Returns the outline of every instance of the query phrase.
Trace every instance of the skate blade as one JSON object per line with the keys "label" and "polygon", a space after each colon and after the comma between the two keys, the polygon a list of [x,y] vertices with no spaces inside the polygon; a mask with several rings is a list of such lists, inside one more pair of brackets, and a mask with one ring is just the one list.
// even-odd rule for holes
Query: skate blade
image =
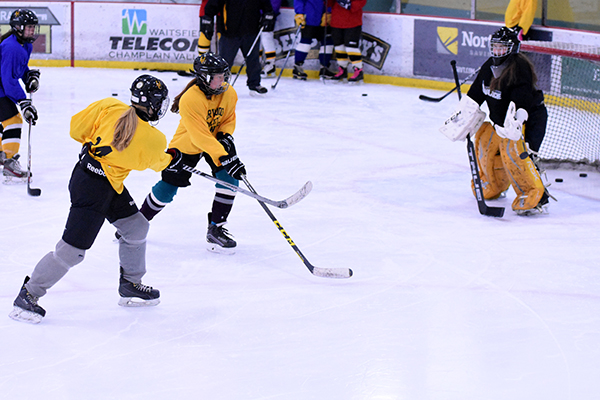
{"label": "skate blade", "polygon": [[8,185],[15,185],[26,184],[27,182],[27,177],[20,177],[4,175],[4,179],[3,184]]}
{"label": "skate blade", "polygon": [[515,210],[518,216],[523,216],[525,217],[530,216],[541,215],[545,215],[549,214],[548,206],[550,205],[546,204],[545,205],[536,207],[536,208],[528,210]]}
{"label": "skate blade", "polygon": [[362,85],[364,84],[364,80],[359,80],[361,81],[348,81],[347,83],[350,85]]}
{"label": "skate blade", "polygon": [[35,312],[28,311],[16,306],[14,306],[13,311],[9,315],[10,318],[17,321],[22,322],[34,324],[39,324],[43,317]]}
{"label": "skate blade", "polygon": [[147,300],[135,297],[121,297],[118,303],[118,305],[125,307],[144,307],[155,306],[159,304],[160,300],[159,298],[155,299]]}
{"label": "skate blade", "polygon": [[214,253],[227,255],[231,255],[235,254],[235,248],[226,248],[214,243],[207,243],[207,250]]}

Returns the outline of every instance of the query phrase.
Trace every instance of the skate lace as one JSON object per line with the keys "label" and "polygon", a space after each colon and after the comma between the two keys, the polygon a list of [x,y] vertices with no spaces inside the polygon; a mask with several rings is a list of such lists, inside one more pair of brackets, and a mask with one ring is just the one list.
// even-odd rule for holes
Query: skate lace
{"label": "skate lace", "polygon": [[137,283],[133,284],[134,287],[135,288],[140,291],[150,293],[153,289],[153,287],[145,285],[141,283]]}

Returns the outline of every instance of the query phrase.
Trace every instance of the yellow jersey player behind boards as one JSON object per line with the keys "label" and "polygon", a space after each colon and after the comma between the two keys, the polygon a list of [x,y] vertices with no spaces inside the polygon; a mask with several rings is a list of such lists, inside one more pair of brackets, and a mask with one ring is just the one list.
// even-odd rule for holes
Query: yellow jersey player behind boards
{"label": "yellow jersey player behind boards", "polygon": [[158,171],[168,169],[175,174],[181,170],[181,153],[175,149],[166,149],[166,137],[151,124],[159,120],[168,111],[168,89],[162,81],[149,75],[140,75],[131,86],[131,107],[112,97],[95,102],[72,117],[70,128],[71,137],[83,144],[79,159],[72,173],[69,185],[71,205],[65,229],[54,251],[49,252],[37,263],[30,277],[26,277],[9,316],[16,320],[38,324],[47,312],[37,303],[39,299],[73,267],[83,261],[87,250],[91,247],[106,219],[116,227],[121,236],[119,240],[119,264],[120,270],[119,293],[121,306],[150,306],[159,304],[159,291],[140,283],[146,272],[146,238],[149,224],[137,207],[123,182],[132,170],[144,170],[148,168]]}
{"label": "yellow jersey player behind boards", "polygon": [[[245,166],[238,158],[232,135],[235,129],[237,95],[234,88],[230,86],[229,81],[231,75],[228,63],[220,56],[209,52],[196,58],[193,65],[193,72],[195,76],[174,100],[171,110],[179,113],[181,120],[169,147],[178,149],[182,154],[184,164],[194,168],[203,156],[211,169],[213,176],[238,187],[242,175],[246,174]],[[236,193],[227,187],[217,184],[211,211],[208,215],[208,226],[206,238],[209,251],[229,254],[233,254],[237,243],[224,226],[231,211]],[[152,220],[164,207],[172,201],[179,188],[190,186],[191,173],[186,171],[176,175],[169,171],[163,171],[161,180],[155,185],[147,196],[140,210],[148,221]]]}

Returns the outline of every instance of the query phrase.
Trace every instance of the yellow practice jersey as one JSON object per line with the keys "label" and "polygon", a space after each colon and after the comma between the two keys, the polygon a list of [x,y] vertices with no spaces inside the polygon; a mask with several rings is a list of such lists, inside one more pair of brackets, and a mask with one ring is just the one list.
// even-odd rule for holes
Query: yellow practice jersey
{"label": "yellow practice jersey", "polygon": [[179,110],[181,121],[168,147],[176,148],[185,154],[197,154],[205,152],[210,155],[216,166],[220,166],[219,158],[227,154],[222,145],[215,139],[218,132],[233,134],[236,122],[235,110],[237,101],[237,94],[232,86],[220,95],[213,95],[209,100],[197,85],[193,85],[180,97]]}
{"label": "yellow practice jersey", "polygon": [[534,20],[537,7],[537,0],[510,0],[505,13],[505,25],[510,28],[512,28],[518,25],[522,28],[523,34],[527,34]]}
{"label": "yellow practice jersey", "polygon": [[115,125],[118,119],[130,106],[114,98],[107,98],[93,103],[83,110],[72,117],[70,127],[70,133],[71,137],[81,143],[92,142],[92,147],[90,151],[94,159],[99,161],[111,185],[117,193],[122,193],[124,187],[123,182],[131,170],[137,170],[141,171],[150,168],[156,171],[161,171],[170,164],[172,157],[165,153],[166,145],[166,139],[163,133],[146,122],[138,118],[138,125],[133,138],[128,147],[120,152],[111,146],[113,139]]}

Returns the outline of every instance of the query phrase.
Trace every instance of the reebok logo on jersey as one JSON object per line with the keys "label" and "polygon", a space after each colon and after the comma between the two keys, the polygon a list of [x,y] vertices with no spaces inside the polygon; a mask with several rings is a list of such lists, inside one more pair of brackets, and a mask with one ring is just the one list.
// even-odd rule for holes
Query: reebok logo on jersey
{"label": "reebok logo on jersey", "polygon": [[451,54],[458,55],[458,28],[450,27],[437,27],[437,32],[438,36],[436,42],[437,52],[443,54]]}
{"label": "reebok logo on jersey", "polygon": [[100,176],[105,177],[106,177],[105,173],[104,172],[101,168],[94,167],[91,163],[88,162],[86,166],[87,169],[91,172]]}

